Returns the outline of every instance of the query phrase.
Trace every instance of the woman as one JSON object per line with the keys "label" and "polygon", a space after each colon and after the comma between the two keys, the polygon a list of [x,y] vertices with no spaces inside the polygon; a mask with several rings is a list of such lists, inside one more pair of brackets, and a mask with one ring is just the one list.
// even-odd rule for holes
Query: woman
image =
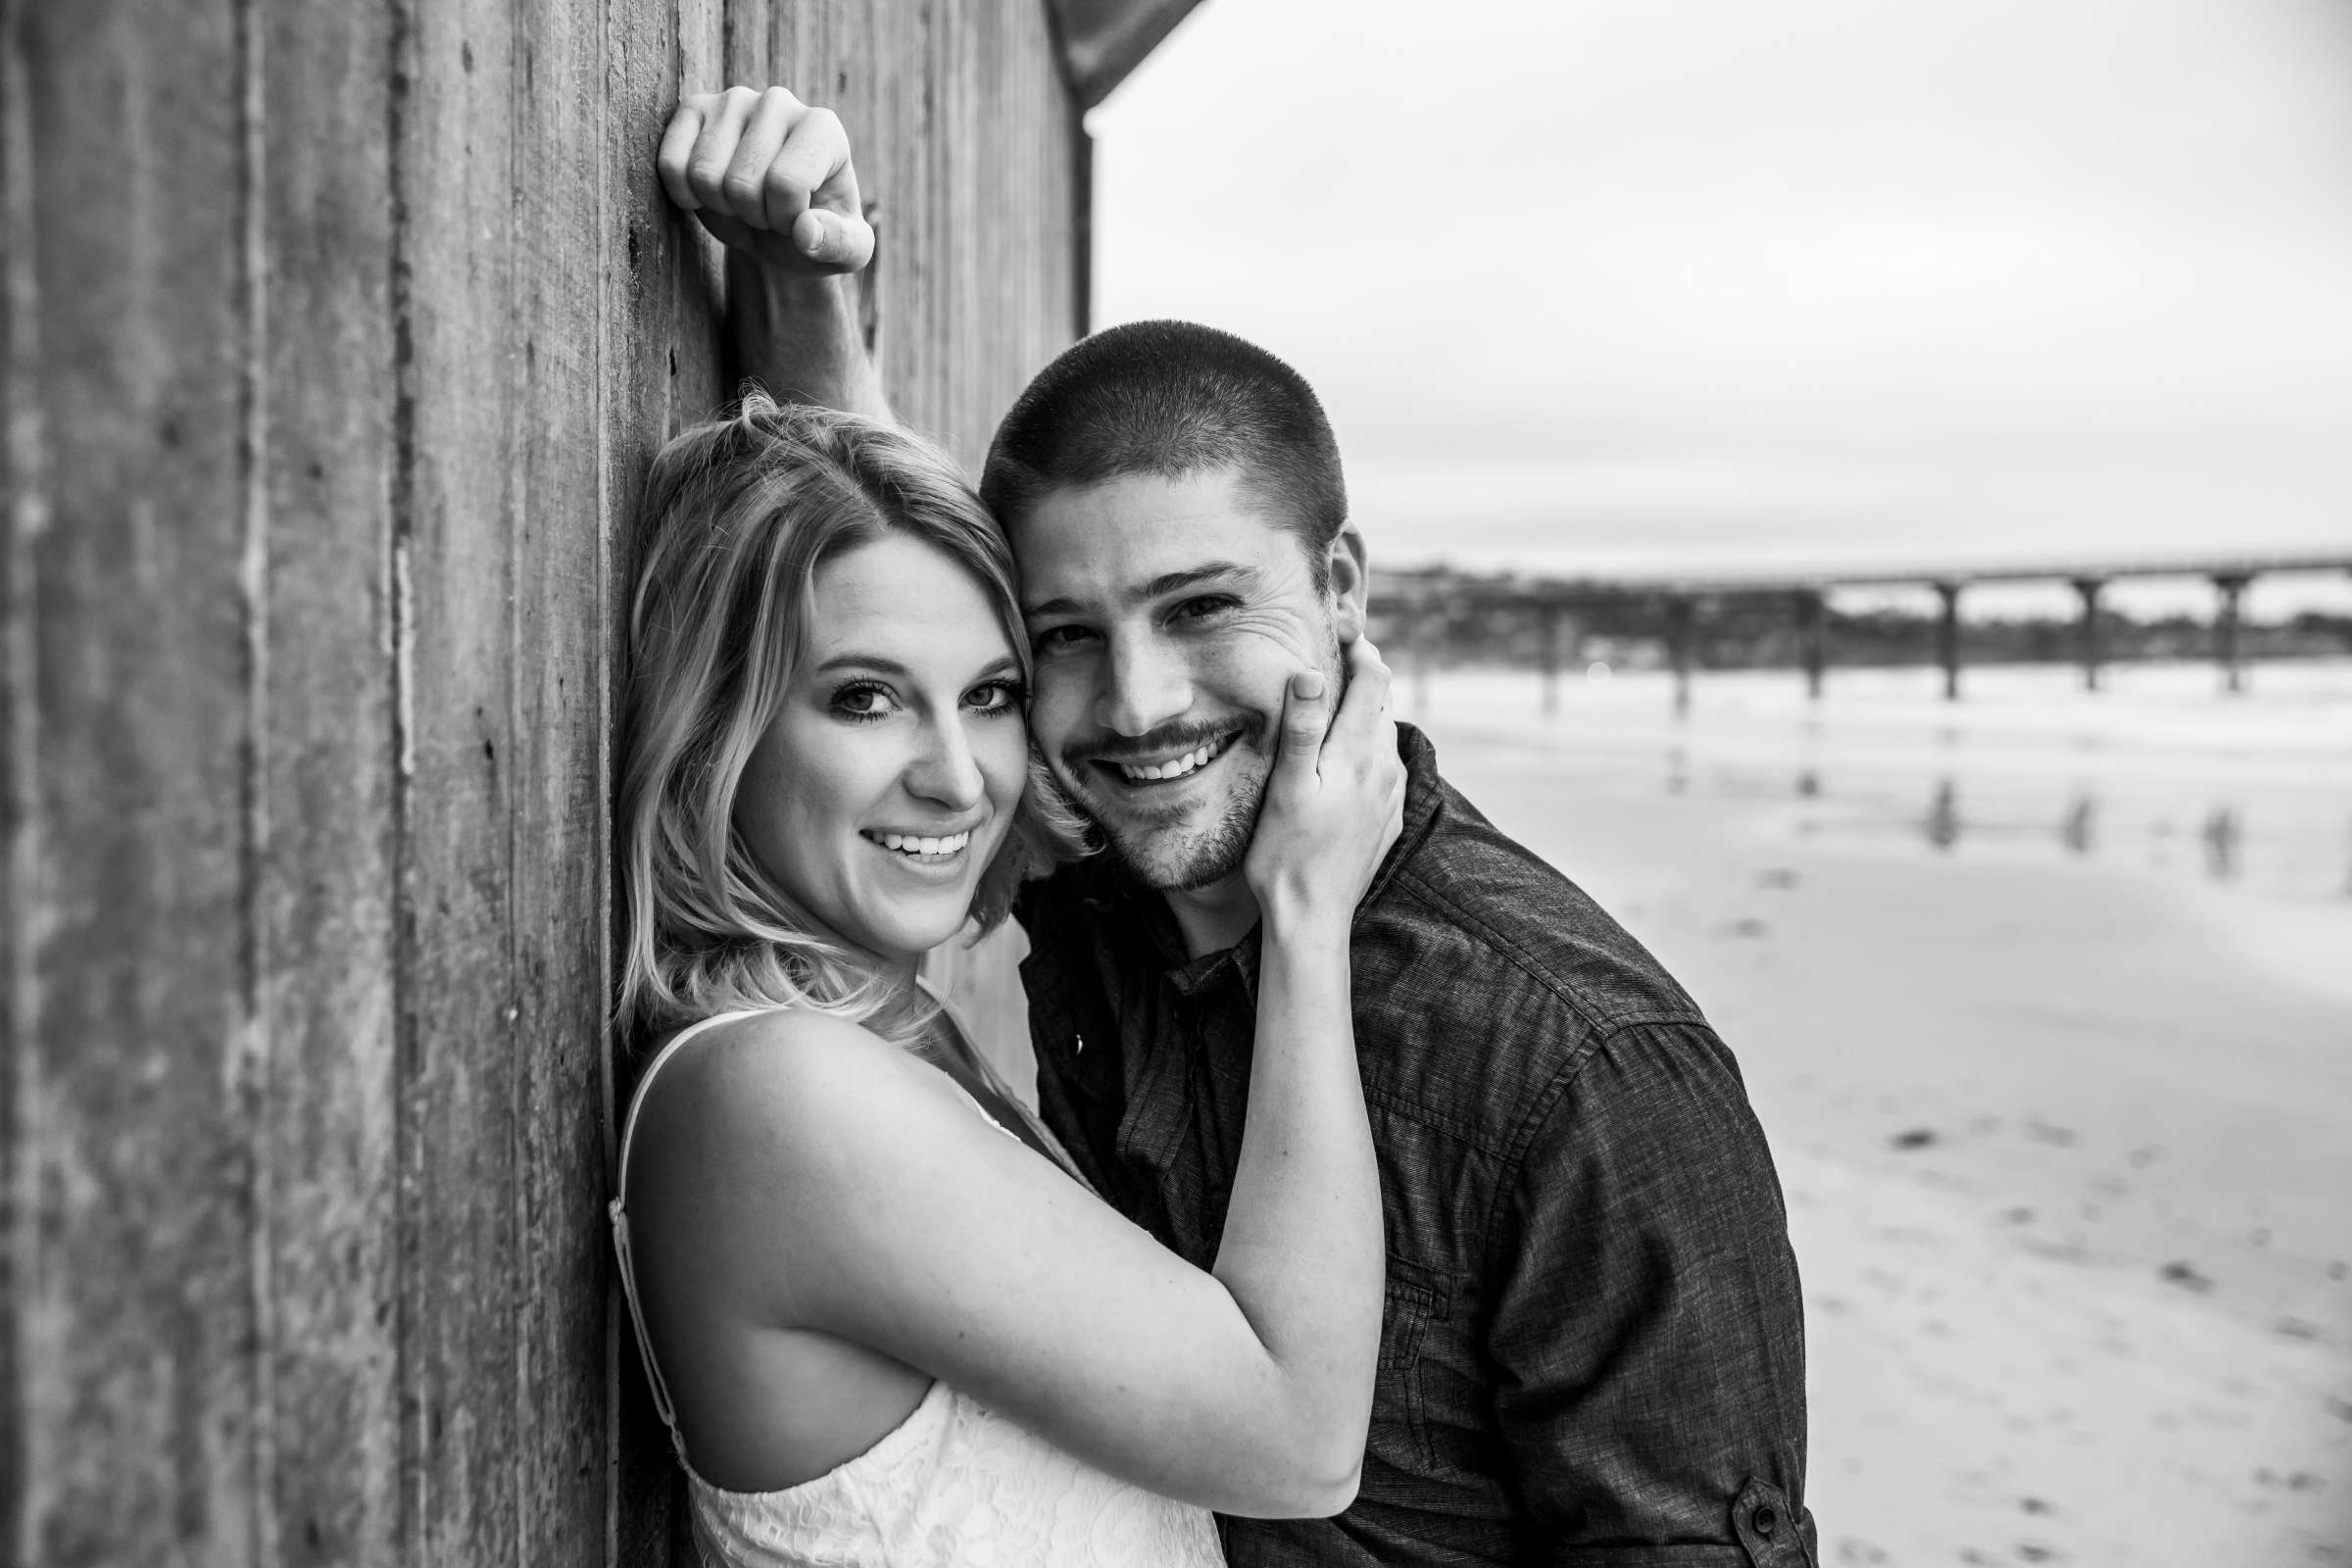
{"label": "woman", "polygon": [[1382,1292],[1380,1199],[1348,1021],[1348,928],[1355,905],[1400,822],[1402,784],[1379,663],[1364,652],[1337,719],[1320,673],[1294,676],[1247,874],[1264,909],[1258,1026],[1245,1148],[1215,1266],[1195,1270],[1093,1196],[915,978],[923,954],[966,925],[1003,918],[1015,884],[1068,829],[1031,774],[1020,706],[1029,667],[1004,541],[943,458],[886,425],[752,396],[737,413],[673,440],[648,481],[646,551],[633,612],[621,832],[628,920],[622,1009],[646,1037],[669,1036],[642,1078],[623,1135],[613,1219],[623,1277],[662,1412],[691,1479],[697,1539],[719,1563],[1212,1563],[1219,1557],[1206,1508],[1267,1516],[1338,1511],[1351,1498],[1369,1409]]}

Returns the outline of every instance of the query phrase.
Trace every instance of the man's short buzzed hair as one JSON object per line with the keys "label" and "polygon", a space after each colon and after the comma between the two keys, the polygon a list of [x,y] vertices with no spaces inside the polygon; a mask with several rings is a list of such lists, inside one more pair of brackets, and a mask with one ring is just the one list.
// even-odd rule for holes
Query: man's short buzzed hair
{"label": "man's short buzzed hair", "polygon": [[1176,479],[1207,471],[1233,470],[1274,522],[1300,536],[1319,592],[1327,584],[1329,546],[1347,521],[1347,500],[1336,439],[1319,401],[1301,376],[1280,359],[1231,333],[1183,320],[1155,320],[1119,325],[1082,339],[1041,370],[1006,415],[992,443],[981,484],[982,499],[1007,530],[1046,493],[1141,473]]}

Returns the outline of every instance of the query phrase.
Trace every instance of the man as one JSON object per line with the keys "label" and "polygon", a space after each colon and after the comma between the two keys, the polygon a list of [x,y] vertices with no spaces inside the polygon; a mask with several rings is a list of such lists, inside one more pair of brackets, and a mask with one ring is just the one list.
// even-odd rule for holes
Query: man
{"label": "man", "polygon": [[[1814,1530],[1802,1502],[1805,1441],[1800,1303],[1778,1182],[1731,1055],[1672,978],[1575,886],[1497,831],[1441,777],[1427,738],[1401,728],[1408,791],[1404,831],[1359,909],[1351,941],[1356,1036],[1383,1178],[1389,1278],[1372,1424],[1357,1501],[1333,1520],[1225,1522],[1234,1564],[1533,1563],[1659,1568],[1814,1565]],[[1302,662],[1342,675],[1341,648],[1363,634],[1367,573],[1328,422],[1306,383],[1263,350],[1201,326],[1160,321],[1086,338],[1042,372],[1003,421],[982,483],[1017,556],[1037,673],[1030,717],[1035,749],[1095,827],[1104,852],[1031,888],[1019,911],[1034,948],[1024,967],[1045,1116],[1105,1197],[1196,1263],[1214,1255],[1239,1141],[1252,1035],[1256,910],[1239,869],[1263,790],[1286,676]],[[688,101],[663,145],[664,182],[732,248],[737,329],[750,367],[780,390],[887,416],[840,273],[871,255],[839,122],[773,90]]]}

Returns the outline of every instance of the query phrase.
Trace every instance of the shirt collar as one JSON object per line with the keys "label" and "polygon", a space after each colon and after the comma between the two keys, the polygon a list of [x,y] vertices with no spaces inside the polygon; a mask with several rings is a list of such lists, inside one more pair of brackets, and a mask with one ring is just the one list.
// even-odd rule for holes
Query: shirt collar
{"label": "shirt collar", "polygon": [[1397,721],[1398,753],[1406,767],[1406,790],[1401,832],[1382,862],[1357,909],[1356,920],[1359,924],[1369,908],[1381,902],[1401,868],[1431,835],[1443,807],[1444,785],[1438,771],[1434,744],[1413,724]]}

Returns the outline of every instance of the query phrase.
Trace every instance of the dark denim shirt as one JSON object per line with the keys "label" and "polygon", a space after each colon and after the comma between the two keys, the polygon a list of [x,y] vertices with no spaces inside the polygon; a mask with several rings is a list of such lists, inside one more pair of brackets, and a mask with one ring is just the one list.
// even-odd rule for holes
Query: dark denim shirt
{"label": "dark denim shirt", "polygon": [[[1358,1500],[1334,1520],[1222,1521],[1233,1565],[1532,1563],[1620,1568],[1811,1568],[1815,1532],[1802,1504],[1806,1438],[1801,1305],[1781,1191],[1733,1057],[1684,992],[1637,943],[1567,879],[1496,830],[1438,774],[1429,741],[1400,725],[1409,785],[1403,833],[1358,909],[1351,938],[1354,1029],[1384,1187],[1388,1279],[1372,1419]],[[1034,949],[1024,964],[1044,1118],[1107,1199],[1199,1267],[1214,1261],[1238,1158],[1253,1041],[1257,940],[1191,960],[1164,902],[1095,858],[1028,889],[1020,912]]]}

